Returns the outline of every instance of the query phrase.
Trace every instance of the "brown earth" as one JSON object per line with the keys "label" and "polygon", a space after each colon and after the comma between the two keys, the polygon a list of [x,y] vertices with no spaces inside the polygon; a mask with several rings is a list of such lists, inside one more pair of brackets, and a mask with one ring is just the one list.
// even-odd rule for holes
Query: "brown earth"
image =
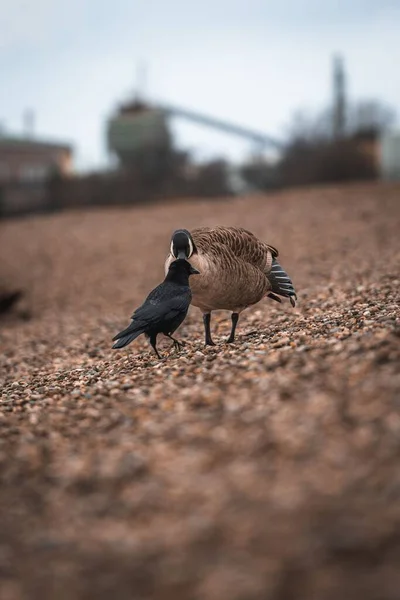
{"label": "brown earth", "polygon": [[[332,599],[397,600],[400,596],[400,185],[355,186],[284,192],[267,197],[176,203],[140,208],[75,212],[3,222],[0,229],[0,279],[5,287],[27,290],[18,314],[0,322],[0,599],[38,599],[293,600]],[[236,346],[224,344],[230,325],[229,315],[221,312],[212,319],[216,348],[204,350],[201,315],[193,308],[179,333],[188,342],[181,354],[172,353],[168,340],[159,345],[166,359],[158,362],[143,339],[118,352],[110,350],[112,336],[128,323],[131,312],[163,277],[163,265],[172,229],[217,223],[245,226],[280,250],[281,262],[294,280],[300,300],[296,309],[266,300],[242,315]]]}

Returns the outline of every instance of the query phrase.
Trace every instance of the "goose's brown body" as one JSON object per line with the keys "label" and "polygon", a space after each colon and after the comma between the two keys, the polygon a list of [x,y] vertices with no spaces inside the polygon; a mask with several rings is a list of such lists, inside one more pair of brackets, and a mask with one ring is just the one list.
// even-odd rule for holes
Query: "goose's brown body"
{"label": "goose's brown body", "polygon": [[[204,315],[208,315],[214,310],[228,309],[237,315],[246,308],[257,303],[264,297],[274,291],[271,276],[271,271],[274,264],[281,269],[276,260],[278,253],[277,249],[259,240],[255,235],[243,228],[216,226],[217,227],[193,229],[190,233],[194,249],[193,254],[187,254],[187,259],[200,273],[197,277],[192,279],[190,283],[192,294],[192,304],[200,309]],[[165,263],[165,270],[175,258],[171,247],[171,251]],[[281,272],[287,277],[286,273]]]}
{"label": "goose's brown body", "polygon": [[[270,291],[271,287],[268,277],[272,264],[272,259],[279,254],[276,249],[258,240],[253,234],[242,228],[224,227],[219,226],[211,228],[203,228],[192,230],[191,234],[197,250],[188,260],[201,272],[196,281],[190,281],[192,293],[192,304],[205,312],[222,309],[240,312],[247,307],[257,303]],[[171,255],[167,258],[166,269],[175,258]]]}

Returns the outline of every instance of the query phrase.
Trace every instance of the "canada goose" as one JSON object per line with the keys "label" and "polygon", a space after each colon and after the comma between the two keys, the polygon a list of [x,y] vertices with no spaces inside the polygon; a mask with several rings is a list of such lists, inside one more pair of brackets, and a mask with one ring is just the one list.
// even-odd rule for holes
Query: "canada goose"
{"label": "canada goose", "polygon": [[276,301],[281,302],[280,296],[287,297],[294,308],[297,297],[291,280],[277,261],[278,253],[277,249],[259,240],[255,235],[243,228],[217,226],[194,229],[191,233],[185,229],[176,230],[172,235],[169,254],[165,264],[166,273],[171,262],[177,258],[186,258],[201,274],[190,282],[192,293],[192,304],[202,310],[205,333],[205,345],[215,345],[210,333],[211,311],[223,309],[232,311],[232,325],[228,343],[234,342],[239,315],[244,309],[259,302],[265,295]]}

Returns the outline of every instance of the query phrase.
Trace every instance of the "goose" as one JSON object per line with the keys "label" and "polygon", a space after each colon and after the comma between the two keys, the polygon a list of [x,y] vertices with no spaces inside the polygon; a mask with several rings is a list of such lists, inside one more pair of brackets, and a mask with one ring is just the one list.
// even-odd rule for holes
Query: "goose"
{"label": "goose", "polygon": [[217,226],[193,229],[190,233],[187,229],[178,229],[172,235],[169,254],[165,262],[166,273],[171,262],[179,258],[185,258],[201,273],[195,278],[191,279],[192,304],[202,311],[206,345],[215,346],[211,334],[211,313],[215,310],[231,310],[231,331],[226,343],[233,343],[240,313],[247,308],[257,303],[266,296],[281,303],[281,297],[288,298],[294,308],[297,297],[292,281],[277,260],[278,252],[276,248],[261,241],[252,232],[240,227],[232,227]]}

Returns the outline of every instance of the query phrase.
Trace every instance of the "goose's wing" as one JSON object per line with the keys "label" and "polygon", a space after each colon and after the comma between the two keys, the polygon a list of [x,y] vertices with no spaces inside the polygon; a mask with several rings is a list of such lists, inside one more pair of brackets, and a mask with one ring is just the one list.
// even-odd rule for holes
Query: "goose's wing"
{"label": "goose's wing", "polygon": [[266,274],[270,272],[273,260],[278,256],[278,250],[275,248],[261,241],[252,233],[244,228],[216,226],[217,227],[207,227],[196,229],[191,232],[196,245],[201,252],[207,255],[212,255],[218,258],[235,259],[239,259],[260,269]]}

